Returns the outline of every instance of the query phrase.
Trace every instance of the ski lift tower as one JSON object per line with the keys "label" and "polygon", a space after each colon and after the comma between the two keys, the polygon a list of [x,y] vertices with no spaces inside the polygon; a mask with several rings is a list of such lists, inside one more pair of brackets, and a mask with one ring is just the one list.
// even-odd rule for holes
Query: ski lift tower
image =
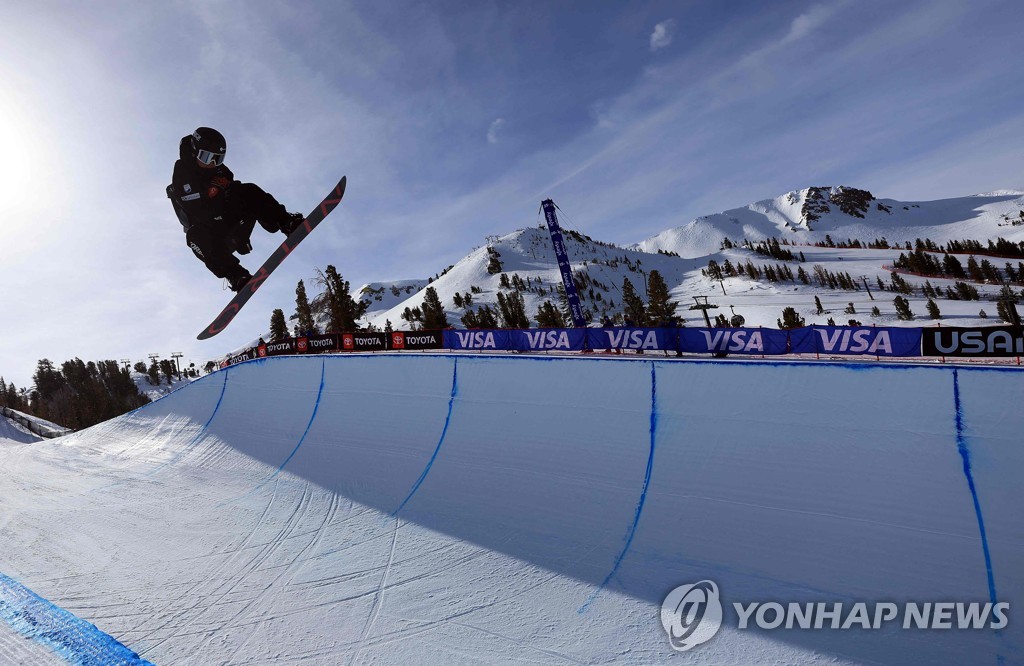
{"label": "ski lift tower", "polygon": [[707,310],[712,309],[716,309],[720,306],[713,304],[708,304],[708,296],[694,296],[696,304],[689,307],[689,310],[701,310],[708,328],[712,328],[712,326],[708,315]]}

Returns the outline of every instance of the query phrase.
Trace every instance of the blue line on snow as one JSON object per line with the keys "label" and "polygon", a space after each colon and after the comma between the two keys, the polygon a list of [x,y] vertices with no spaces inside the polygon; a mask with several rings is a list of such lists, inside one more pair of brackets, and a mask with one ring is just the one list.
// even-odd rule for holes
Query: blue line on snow
{"label": "blue line on snow", "polygon": [[454,358],[452,384],[448,406],[448,411],[442,433],[433,453],[420,476],[414,484],[408,495],[391,515],[392,517],[396,517],[417,491],[425,479],[436,459],[447,434],[453,410],[453,404],[458,392],[457,376],[458,358]]}
{"label": "blue line on snow", "polygon": [[72,664],[95,666],[118,665],[152,665],[125,646],[92,624],[53,604],[7,576],[0,574],[0,618],[21,634],[45,646]]}
{"label": "blue line on snow", "polygon": [[602,589],[606,587],[615,575],[628,552],[637,530],[642,511],[645,503],[653,468],[658,418],[657,405],[657,394],[656,363],[651,361],[651,401],[650,424],[650,447],[643,485],[632,524],[627,534],[624,546],[617,558],[611,570],[599,586],[589,597],[578,611],[579,614],[585,613]]}
{"label": "blue line on snow", "polygon": [[963,469],[972,497],[979,528],[986,568],[990,599],[993,604],[997,603],[997,597],[989,547],[982,511],[975,484],[971,465],[970,454],[964,430],[963,412],[960,395],[958,370],[954,368],[953,375],[956,428],[956,434],[958,449],[963,461]]}
{"label": "blue line on snow", "polygon": [[314,408],[306,428],[300,439],[292,451],[281,464],[275,473],[270,478],[280,473],[295,454],[303,443],[307,436],[316,417],[320,404],[325,382],[325,376],[326,360],[322,360],[322,371],[319,389]]}

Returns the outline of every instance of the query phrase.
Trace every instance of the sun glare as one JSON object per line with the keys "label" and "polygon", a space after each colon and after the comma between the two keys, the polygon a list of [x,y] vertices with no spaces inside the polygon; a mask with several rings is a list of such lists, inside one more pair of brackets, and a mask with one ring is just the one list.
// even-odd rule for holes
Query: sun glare
{"label": "sun glare", "polygon": [[0,216],[5,217],[28,209],[28,198],[38,196],[38,192],[33,192],[33,183],[43,178],[45,149],[39,132],[25,113],[7,99],[0,98]]}

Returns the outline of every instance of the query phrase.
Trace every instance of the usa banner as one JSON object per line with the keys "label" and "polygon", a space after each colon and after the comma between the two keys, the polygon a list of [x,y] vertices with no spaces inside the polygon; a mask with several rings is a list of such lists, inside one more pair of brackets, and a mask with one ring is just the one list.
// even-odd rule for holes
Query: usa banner
{"label": "usa banner", "polygon": [[1011,357],[1024,355],[1024,328],[1012,326],[999,326],[979,328],[949,327],[918,329],[922,336],[922,352],[924,356],[989,357]]}

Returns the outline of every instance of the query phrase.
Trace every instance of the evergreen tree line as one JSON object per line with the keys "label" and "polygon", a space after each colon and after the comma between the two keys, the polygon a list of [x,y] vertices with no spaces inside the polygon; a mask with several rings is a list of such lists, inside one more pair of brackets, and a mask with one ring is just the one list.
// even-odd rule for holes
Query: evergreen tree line
{"label": "evergreen tree line", "polygon": [[[701,272],[714,280],[721,280],[727,277],[744,276],[752,280],[765,279],[770,282],[798,282],[809,286],[812,282],[812,276],[806,272],[802,266],[798,266],[796,274],[788,265],[782,264],[756,266],[749,259],[743,264],[734,265],[730,260],[726,259],[721,266],[714,260],[710,260],[707,268]],[[860,284],[848,273],[832,273],[819,264],[812,266],[813,281],[819,286],[831,289],[842,289],[852,291],[860,291]]]}
{"label": "evergreen tree line", "polygon": [[782,248],[778,239],[773,237],[766,241],[760,242],[755,245],[751,244],[749,240],[744,240],[744,245],[759,255],[768,256],[781,261],[794,261],[798,260],[802,262],[805,260],[802,251],[799,255],[799,260],[791,250]]}
{"label": "evergreen tree line", "polygon": [[[547,299],[541,303],[532,320],[527,314],[522,293],[514,289],[508,292],[498,292],[496,309],[486,304],[467,311],[461,318],[461,322],[467,329],[529,329],[535,321],[538,328],[562,328],[571,327],[573,320],[568,300],[563,285],[557,285],[555,289],[557,296],[557,302]],[[682,325],[682,320],[674,314],[679,303],[670,300],[668,287],[658,270],[652,270],[648,276],[648,300],[646,304],[628,277],[624,278],[621,290],[623,311],[613,318],[607,317],[601,323],[605,325],[623,324],[629,326],[671,326]],[[583,308],[584,322],[593,323],[594,316],[591,310]],[[615,303],[608,301],[613,308]]]}
{"label": "evergreen tree line", "polygon": [[[928,299],[941,298],[951,300],[980,301],[981,296],[977,288],[972,285],[962,281],[957,281],[951,286],[943,288],[933,286],[928,279],[923,286],[917,287],[910,284],[894,271],[891,275],[892,281],[886,284],[880,278],[876,278],[879,290],[885,290],[912,296],[917,293]],[[999,293],[994,299],[998,302],[1009,302],[1015,304],[1019,302],[1021,294],[1015,291],[1008,285],[1004,284]],[[1003,321],[1010,321],[1008,318]]]}
{"label": "evergreen tree line", "polygon": [[990,238],[984,246],[980,241],[964,239],[951,241],[944,245],[938,245],[929,239],[915,239],[915,250],[926,250],[934,252],[964,254],[992,255],[1015,258],[1024,258],[1024,241],[1015,242],[999,237],[994,241]]}
{"label": "evergreen tree line", "polygon": [[901,253],[894,263],[894,267],[922,275],[949,278],[970,279],[976,282],[998,284],[1006,282],[1024,283],[1024,262],[1019,262],[1015,268],[1010,262],[1006,262],[1002,271],[985,257],[979,262],[973,254],[969,255],[966,270],[954,255],[944,254],[941,260],[935,255],[924,249],[917,249],[907,254]]}
{"label": "evergreen tree line", "polygon": [[[1001,237],[994,240],[990,239],[984,244],[977,240],[963,239],[950,241],[945,244],[938,244],[929,238],[918,238],[912,243],[906,240],[902,245],[892,244],[884,237],[868,242],[853,239],[834,241],[827,233],[825,239],[814,243],[818,247],[849,249],[904,249],[912,252],[923,251],[946,254],[971,254],[1024,259],[1024,241],[1014,242]],[[731,248],[735,245],[727,237],[723,243],[723,249]],[[780,245],[791,245],[787,239],[783,239]],[[1024,219],[1024,211],[1022,211],[1022,219]]]}
{"label": "evergreen tree line", "polygon": [[[834,241],[829,234],[826,234],[825,239],[814,243],[814,247],[822,247],[846,249],[896,249],[885,237],[875,239],[869,242],[864,242],[854,239],[848,239],[845,241]],[[905,246],[908,251],[912,247],[908,240]],[[783,244],[789,244],[784,239]]]}
{"label": "evergreen tree line", "polygon": [[41,359],[33,376],[34,390],[17,389],[0,378],[0,405],[36,416],[72,429],[82,429],[118,416],[150,402],[148,397],[140,393],[128,369],[111,360],[84,363],[79,357],[63,363],[59,370],[49,359]]}

